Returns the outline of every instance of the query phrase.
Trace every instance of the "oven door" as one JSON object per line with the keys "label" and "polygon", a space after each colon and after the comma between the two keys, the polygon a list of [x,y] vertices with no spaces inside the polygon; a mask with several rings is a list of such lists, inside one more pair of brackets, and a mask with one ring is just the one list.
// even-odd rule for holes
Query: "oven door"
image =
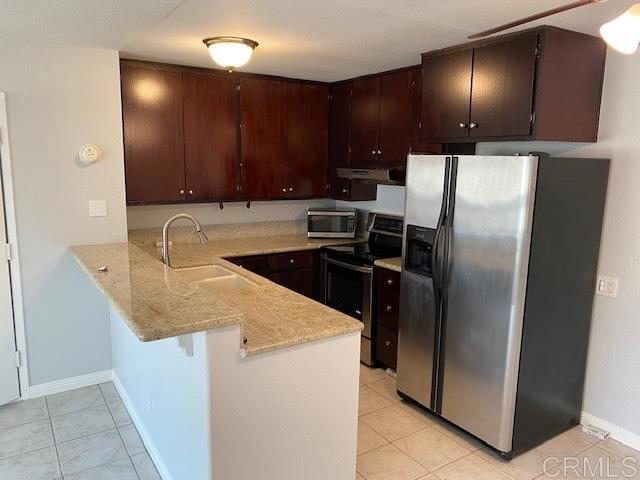
{"label": "oven door", "polygon": [[365,325],[361,335],[361,361],[368,365],[373,365],[374,359],[373,345],[374,345],[372,318],[372,267],[354,265],[328,257],[324,252],[322,256],[325,274],[324,279],[323,299],[325,304],[354,318],[358,319]]}

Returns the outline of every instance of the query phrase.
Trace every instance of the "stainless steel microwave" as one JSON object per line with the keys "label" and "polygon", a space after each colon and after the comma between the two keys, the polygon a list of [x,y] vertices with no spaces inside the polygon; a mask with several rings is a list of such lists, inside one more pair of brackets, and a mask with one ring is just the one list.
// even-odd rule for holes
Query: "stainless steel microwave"
{"label": "stainless steel microwave", "polygon": [[307,230],[309,238],[355,238],[357,225],[357,211],[354,209],[338,209],[308,208]]}

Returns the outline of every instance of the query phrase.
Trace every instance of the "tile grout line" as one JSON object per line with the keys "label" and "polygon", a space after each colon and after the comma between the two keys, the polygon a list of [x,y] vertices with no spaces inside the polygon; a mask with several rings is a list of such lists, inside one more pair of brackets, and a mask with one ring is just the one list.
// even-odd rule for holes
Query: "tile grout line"
{"label": "tile grout line", "polygon": [[[95,386],[97,386],[101,396],[114,423],[114,428],[105,430],[101,432],[96,432],[86,435],[60,442],[60,444],[63,444],[92,436],[116,430],[121,441],[123,445],[124,450],[131,462],[133,465],[133,463],[117,426],[115,420],[112,415],[109,408],[108,409],[108,404],[99,384]],[[106,462],[106,463],[95,465],[91,467],[74,472],[74,474],[88,471],[88,470],[106,465],[112,462]],[[54,435],[54,441],[56,449],[58,456],[59,466],[64,480],[64,475],[62,471],[61,462],[59,455],[58,447],[58,443],[55,442],[55,433]],[[134,472],[139,479],[137,472],[134,466]],[[47,411],[48,409],[48,403],[47,405]],[[51,419],[51,415],[49,418]]]}
{"label": "tile grout line", "polygon": [[58,449],[58,445],[52,423],[52,419],[48,403],[48,399],[47,396],[44,396],[44,400],[47,413],[52,433],[56,455],[57,460],[60,473],[62,479],[64,479],[64,476],[61,463],[60,456]]}
{"label": "tile grout line", "polygon": [[[126,444],[111,410],[109,407],[109,403],[106,398],[100,384],[98,384],[98,388],[106,405],[110,415],[116,427],[116,430],[121,441],[126,454],[132,466],[135,475],[139,479],[140,477],[134,463],[132,458],[127,448]],[[122,401],[120,397],[118,392],[119,400]],[[146,445],[145,450],[146,452]]]}

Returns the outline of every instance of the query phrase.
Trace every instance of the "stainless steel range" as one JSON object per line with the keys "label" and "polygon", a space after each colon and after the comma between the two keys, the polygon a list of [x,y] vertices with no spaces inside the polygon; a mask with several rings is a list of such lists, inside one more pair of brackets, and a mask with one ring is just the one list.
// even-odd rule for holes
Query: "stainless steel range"
{"label": "stainless steel range", "polygon": [[372,308],[373,264],[376,259],[397,257],[401,256],[403,223],[402,217],[373,212],[368,215],[367,228],[369,235],[368,241],[345,245],[323,247],[321,251],[323,284],[323,302],[329,306],[363,322],[364,326],[361,339],[361,362],[371,366],[374,360],[375,330],[372,320]]}

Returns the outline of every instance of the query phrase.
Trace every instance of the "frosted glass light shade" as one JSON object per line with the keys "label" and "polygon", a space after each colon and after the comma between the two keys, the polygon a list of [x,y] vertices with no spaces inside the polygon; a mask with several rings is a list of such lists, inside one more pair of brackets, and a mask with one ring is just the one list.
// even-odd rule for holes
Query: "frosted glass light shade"
{"label": "frosted glass light shade", "polygon": [[208,48],[211,58],[219,65],[229,70],[233,70],[246,64],[250,59],[254,50],[259,44],[253,40],[237,37],[215,37],[202,40]]}
{"label": "frosted glass light shade", "polygon": [[625,13],[600,27],[600,34],[609,46],[622,53],[627,54],[632,54],[637,50],[640,42],[640,2],[629,8]]}

